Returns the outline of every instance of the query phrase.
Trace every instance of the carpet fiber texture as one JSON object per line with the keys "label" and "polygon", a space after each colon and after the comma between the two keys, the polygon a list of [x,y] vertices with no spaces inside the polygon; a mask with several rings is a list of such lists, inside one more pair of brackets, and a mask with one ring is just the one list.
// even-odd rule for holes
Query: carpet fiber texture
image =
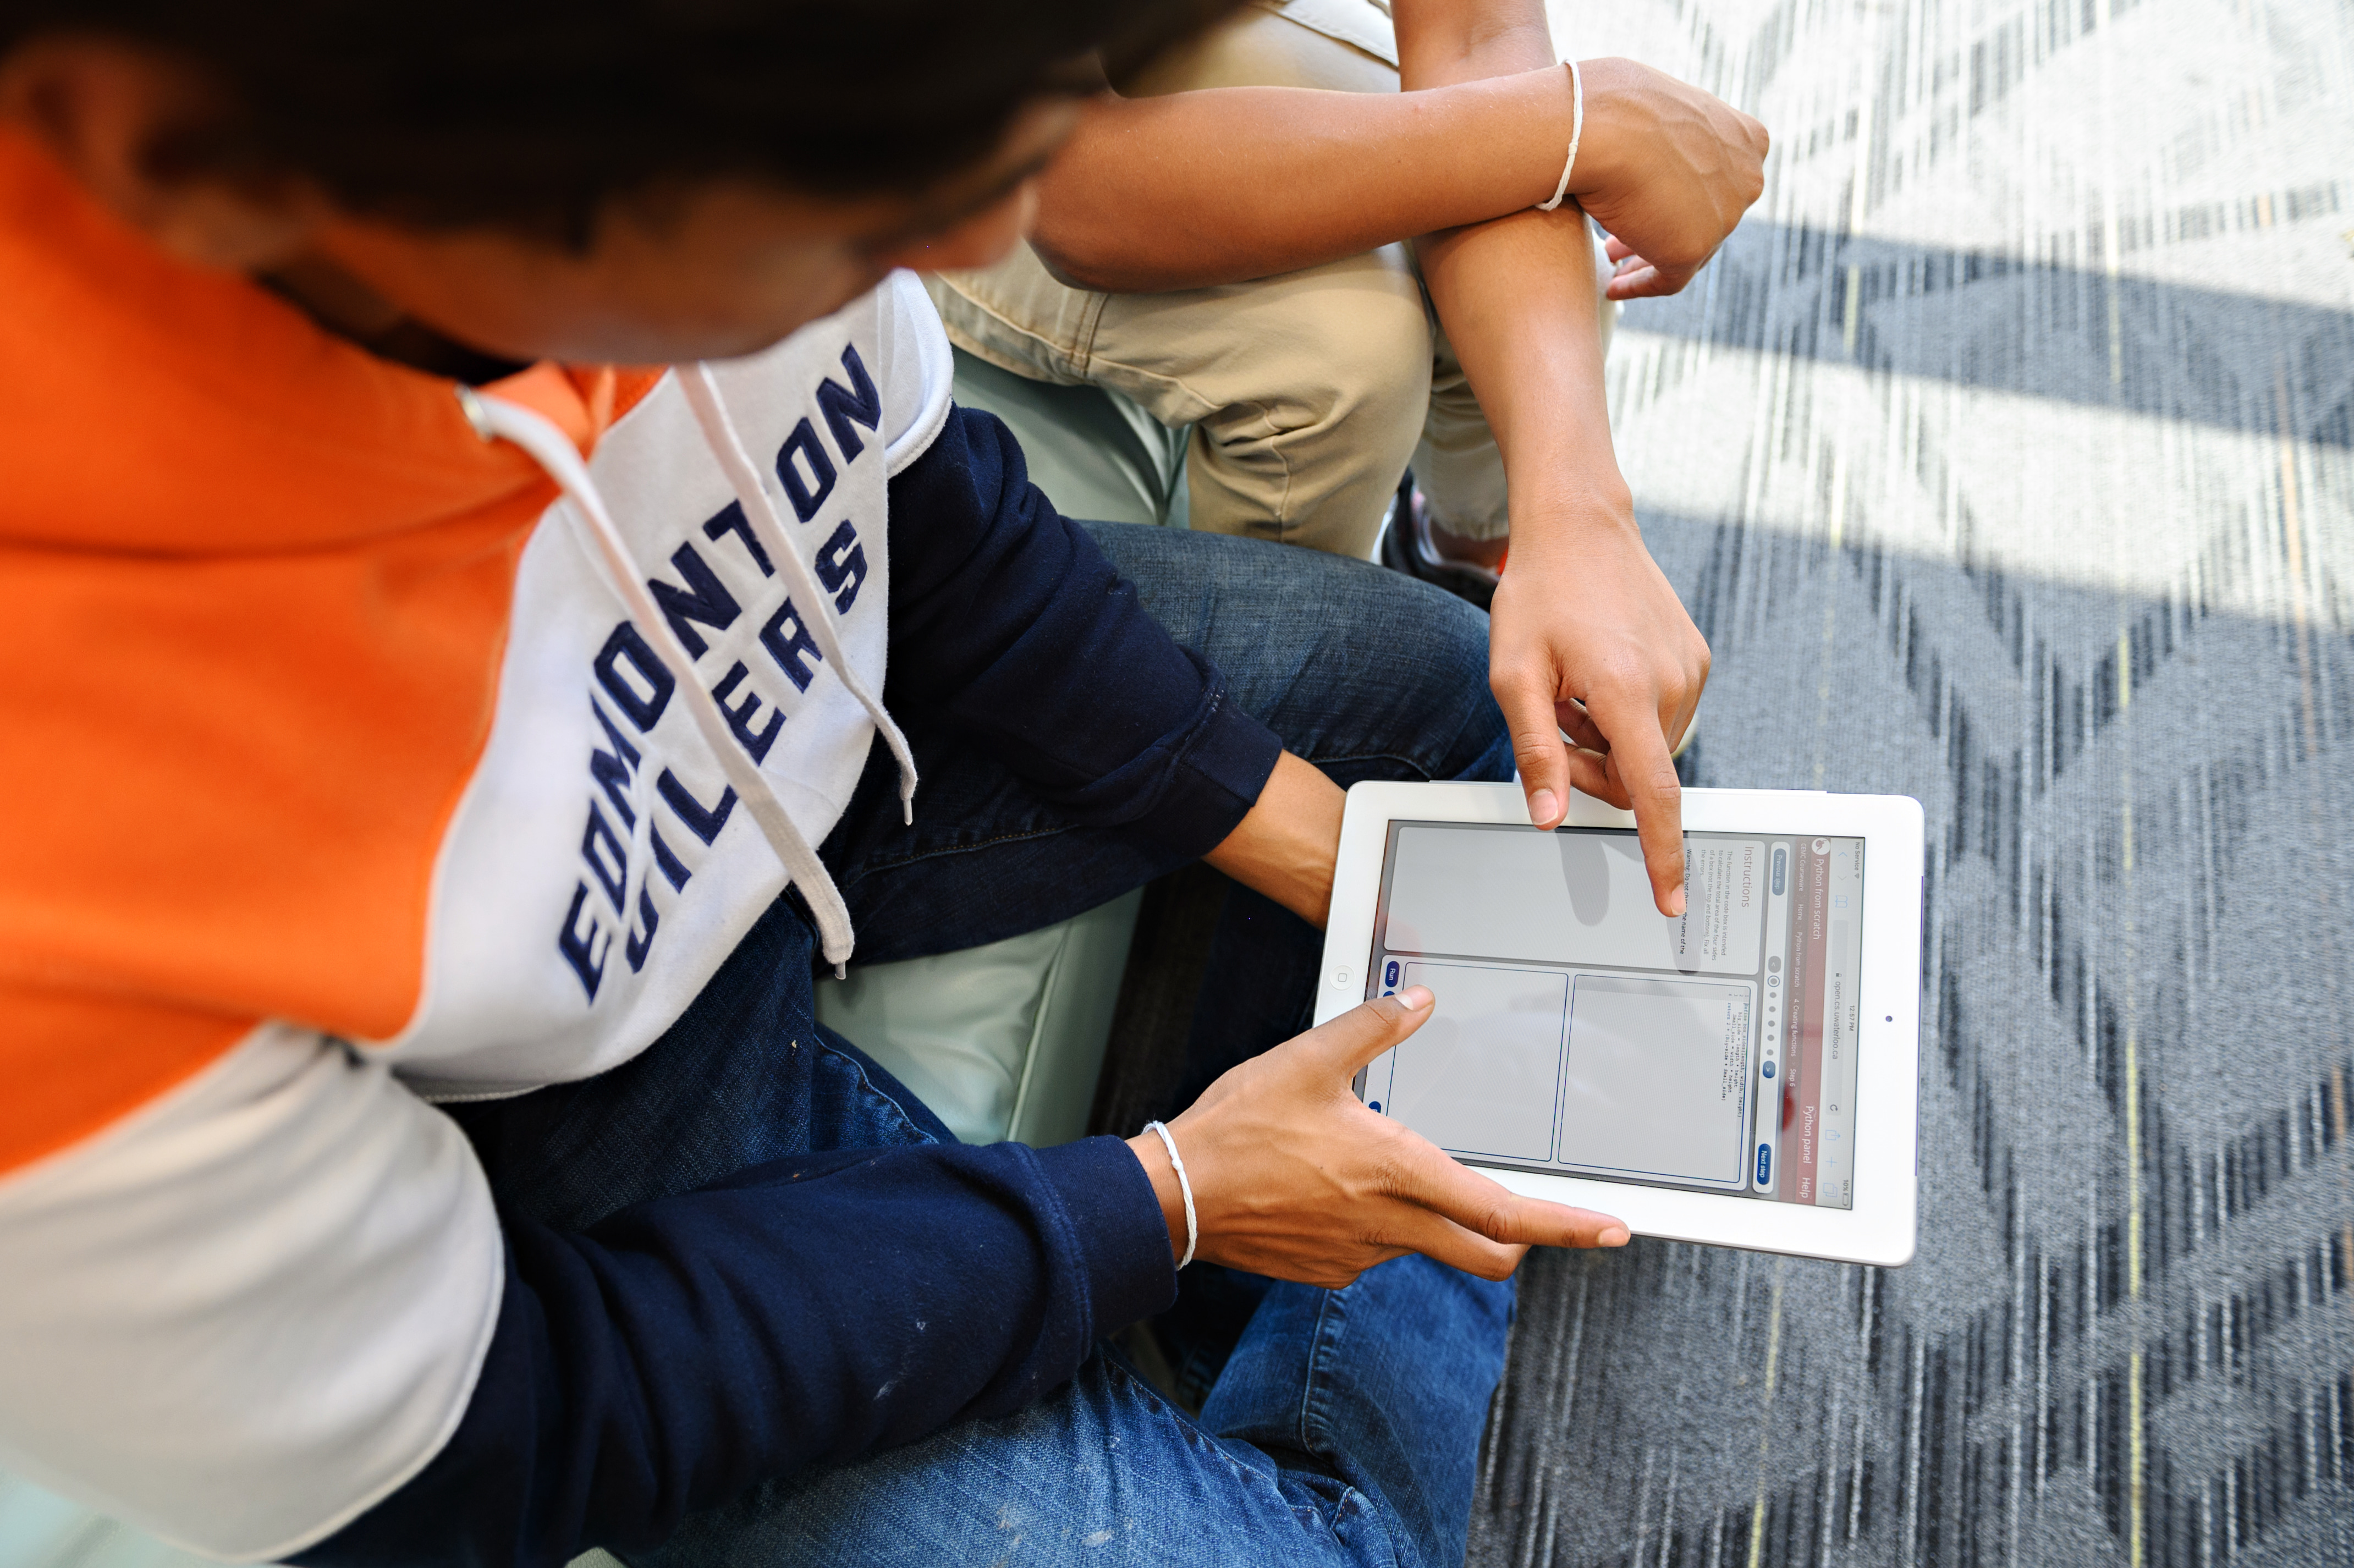
{"label": "carpet fiber texture", "polygon": [[1715,651],[1689,783],[1913,794],[1927,809],[1920,1255],[1907,1269],[1874,1270],[1639,1240],[1619,1254],[1531,1258],[1508,1375],[1487,1436],[1472,1563],[1736,1568],[1795,1565],[2354,1563],[2354,9],[2332,0],[1893,0],[1882,5],[1632,0],[1554,13],[1564,48],[1643,57],[1757,112],[1776,134],[1766,197],[1688,297],[1629,307],[1611,364],[1619,449],[1651,544]]}

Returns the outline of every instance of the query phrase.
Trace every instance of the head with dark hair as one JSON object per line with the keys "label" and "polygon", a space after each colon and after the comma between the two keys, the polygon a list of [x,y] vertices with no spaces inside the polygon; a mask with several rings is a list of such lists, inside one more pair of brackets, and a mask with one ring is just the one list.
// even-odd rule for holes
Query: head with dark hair
{"label": "head with dark hair", "polygon": [[157,157],[177,172],[308,175],[346,207],[425,224],[582,228],[607,198],[651,185],[733,175],[835,196],[919,189],[987,156],[1025,102],[1093,85],[1092,54],[1113,61],[1148,53],[1225,7],[1193,0],[0,0],[0,52],[32,35],[62,31],[120,38],[187,61],[221,90],[217,111],[174,129]]}
{"label": "head with dark hair", "polygon": [[617,214],[652,232],[691,225],[694,202],[718,190],[863,211],[869,249],[945,231],[990,200],[1006,198],[1060,137],[1051,108],[1228,10],[1234,0],[0,0],[0,84],[28,58],[50,62],[45,80],[0,93],[0,113],[58,139],[88,134],[89,102],[61,100],[55,61],[111,53],[175,85],[149,91],[129,173],[154,184],[262,195],[297,191],[340,219],[383,230],[565,248],[584,262],[604,246]]}

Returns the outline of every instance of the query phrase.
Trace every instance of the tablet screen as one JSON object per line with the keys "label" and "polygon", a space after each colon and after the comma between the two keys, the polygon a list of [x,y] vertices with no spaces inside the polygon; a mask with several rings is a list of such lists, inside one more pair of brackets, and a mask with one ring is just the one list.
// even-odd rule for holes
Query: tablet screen
{"label": "tablet screen", "polygon": [[1389,825],[1367,995],[1423,984],[1437,997],[1434,1015],[1412,1038],[1372,1064],[1358,1082],[1361,1097],[1468,1162],[1843,1208],[1852,1207],[1863,840],[1688,833],[1687,915],[1672,920],[1658,915],[1634,832],[1396,821]]}

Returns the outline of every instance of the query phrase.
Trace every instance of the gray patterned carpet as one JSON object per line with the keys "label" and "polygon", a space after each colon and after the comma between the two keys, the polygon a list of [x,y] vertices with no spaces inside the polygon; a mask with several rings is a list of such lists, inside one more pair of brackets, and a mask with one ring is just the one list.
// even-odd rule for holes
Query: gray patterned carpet
{"label": "gray patterned carpet", "polygon": [[1557,36],[1582,53],[1629,52],[1689,75],[1764,117],[1777,137],[1766,200],[1691,298],[1629,309],[1611,370],[1621,450],[1652,543],[1716,652],[1691,783],[1909,792],[1928,809],[1921,1253],[1910,1268],[1882,1272],[1641,1241],[1617,1255],[1543,1255],[1527,1268],[1511,1367],[1489,1434],[1470,1557],[1475,1565],[2354,1564],[2354,1162],[2347,1136],[2354,989],[2354,15],[2344,0],[1626,0],[1620,8],[1556,6]]}

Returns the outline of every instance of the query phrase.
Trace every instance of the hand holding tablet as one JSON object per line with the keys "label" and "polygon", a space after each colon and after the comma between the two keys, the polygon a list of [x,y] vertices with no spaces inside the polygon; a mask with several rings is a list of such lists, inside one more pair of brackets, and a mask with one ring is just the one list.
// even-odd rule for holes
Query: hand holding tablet
{"label": "hand holding tablet", "polygon": [[[1366,1108],[1350,1087],[1365,1065],[1408,1040],[1432,1018],[1427,991],[1407,991],[1359,1004],[1223,1075],[1170,1127],[1192,1186],[1198,1235],[1195,1256],[1267,1276],[1338,1287],[1377,1263],[1415,1251],[1491,1279],[1509,1276],[1529,1245],[1589,1246],[1623,1245],[1628,1227],[1609,1215],[1519,1194],[1458,1162],[1404,1124]],[[1129,1140],[1161,1200],[1176,1251],[1187,1234],[1182,1194],[1166,1150],[1155,1135]]]}

